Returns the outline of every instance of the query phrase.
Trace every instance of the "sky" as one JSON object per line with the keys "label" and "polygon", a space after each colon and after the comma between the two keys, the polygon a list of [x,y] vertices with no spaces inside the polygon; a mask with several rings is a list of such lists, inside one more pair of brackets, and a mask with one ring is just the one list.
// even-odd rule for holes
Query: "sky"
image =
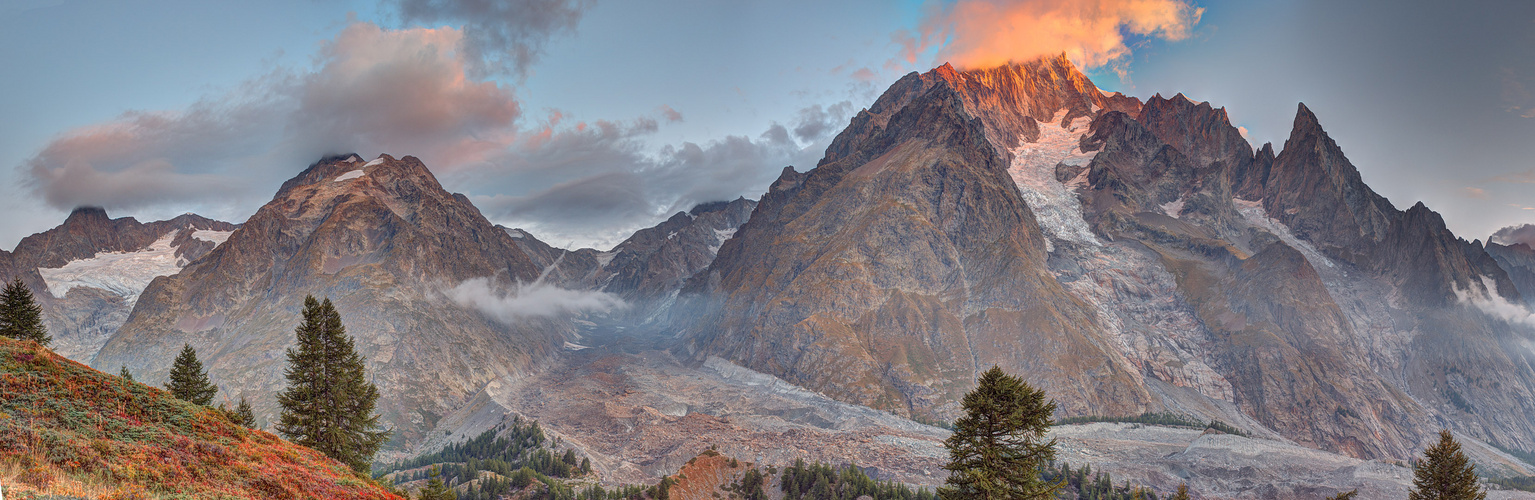
{"label": "sky", "polygon": [[1526,151],[1535,133],[1535,2],[1203,2],[1191,0],[704,1],[518,0],[275,0],[264,2],[153,0],[6,0],[0,11],[0,211],[0,248],[10,249],[23,237],[58,225],[75,205],[105,206],[111,215],[158,221],[187,211],[240,223],[273,196],[279,185],[324,155],[347,152],[420,156],[449,190],[466,193],[492,222],[522,227],[555,246],[604,248],[695,203],[760,195],[784,166],[812,169],[832,137],[901,75],[938,66],[980,67],[1064,52],[1102,88],[1142,97],[1180,93],[1225,109],[1256,147],[1267,141],[1281,149],[1300,101],[1308,105],[1371,186],[1402,209],[1422,200],[1465,239],[1483,238],[1506,226],[1535,222],[1535,162]]}

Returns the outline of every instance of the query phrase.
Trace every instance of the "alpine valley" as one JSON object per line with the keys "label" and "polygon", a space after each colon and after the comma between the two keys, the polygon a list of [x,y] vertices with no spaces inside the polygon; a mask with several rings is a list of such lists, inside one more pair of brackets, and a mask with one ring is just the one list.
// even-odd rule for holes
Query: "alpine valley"
{"label": "alpine valley", "polygon": [[[1250,145],[1221,108],[1179,96],[1141,98],[1101,91],[1062,55],[975,71],[941,67],[899,79],[839,133],[816,166],[789,166],[757,199],[721,200],[678,213],[607,250],[557,248],[526,230],[494,225],[462,194],[449,193],[416,157],[338,155],[321,159],[287,182],[247,221],[235,225],[192,215],[147,224],[87,207],[0,255],[0,277],[19,276],[39,298],[56,353],[110,374],[124,366],[147,385],[162,384],[182,343],[195,347],[225,401],[250,400],[260,425],[275,422],[285,360],[306,294],[332,299],[380,391],[379,414],[395,435],[377,459],[391,464],[530,419],[590,465],[604,485],[654,483],[708,449],[755,464],[785,466],[799,459],[860,466],[873,477],[932,487],[943,482],[945,423],[962,415],[960,401],[982,371],[996,365],[1044,389],[1059,405],[1056,419],[1098,420],[1156,414],[1227,425],[1235,434],[1107,421],[1057,426],[1061,458],[1167,494],[1184,481],[1207,497],[1315,498],[1359,488],[1362,498],[1405,498],[1413,473],[1403,465],[1450,428],[1485,475],[1533,476],[1535,467],[1510,454],[1535,452],[1535,326],[1506,312],[1535,307],[1535,252],[1527,243],[1466,241],[1422,202],[1402,210],[1371,189],[1322,125],[1327,111],[1299,105],[1284,145]],[[579,299],[589,307],[549,313],[526,304],[551,295]]]}

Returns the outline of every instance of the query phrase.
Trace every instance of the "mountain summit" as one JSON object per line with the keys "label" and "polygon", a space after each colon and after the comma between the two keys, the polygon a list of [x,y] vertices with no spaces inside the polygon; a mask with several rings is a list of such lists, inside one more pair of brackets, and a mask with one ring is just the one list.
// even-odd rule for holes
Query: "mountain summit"
{"label": "mountain summit", "polygon": [[403,440],[411,440],[488,381],[529,369],[555,349],[565,323],[535,316],[508,326],[448,299],[444,292],[469,279],[484,278],[503,283],[535,281],[541,271],[506,232],[494,226],[462,195],[446,192],[423,163],[411,156],[395,159],[385,154],[371,161],[351,155],[324,159],[283,184],[278,193],[214,251],[176,275],[151,283],[128,321],[106,345],[93,363],[98,367],[127,366],[150,382],[162,379],[177,345],[189,342],[203,354],[211,377],[227,398],[249,397],[260,417],[273,418],[273,398],[282,385],[283,348],[291,344],[304,296],[328,297],[334,301],[381,391],[380,413]]}
{"label": "mountain summit", "polygon": [[1402,213],[1368,188],[1311,111],[1300,105],[1291,137],[1277,157],[1269,144],[1254,152],[1222,110],[1180,95],[1145,101],[1100,92],[1063,57],[964,72],[946,66],[899,80],[837,136],[816,168],[803,173],[787,168],[713,263],[689,282],[672,317],[685,336],[684,355],[723,357],[841,399],[923,418],[952,419],[977,373],[994,365],[1038,383],[1061,404],[1061,416],[1124,415],[1168,411],[1228,422],[1252,432],[1359,457],[1406,459],[1442,425],[1504,446],[1535,447],[1535,377],[1511,325],[1481,312],[1463,297],[1519,297],[1495,259],[1446,230],[1440,217],[1420,204]]}

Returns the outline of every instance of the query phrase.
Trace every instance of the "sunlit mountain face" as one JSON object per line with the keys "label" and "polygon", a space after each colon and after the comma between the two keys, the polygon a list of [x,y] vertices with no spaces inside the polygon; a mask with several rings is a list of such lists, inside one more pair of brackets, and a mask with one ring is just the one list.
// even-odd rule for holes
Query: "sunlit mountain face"
{"label": "sunlit mountain face", "polygon": [[[1448,430],[1497,498],[1520,498],[1535,473],[1535,231],[1527,215],[1529,174],[1513,155],[1530,135],[1528,43],[1535,25],[1510,24],[1524,7],[1390,8],[1360,24],[1361,6],[1226,6],[1179,0],[1078,2],[965,0],[931,5],[633,5],[561,0],[510,3],[382,1],[363,5],[130,7],[89,2],[0,8],[0,38],[71,36],[80,48],[49,63],[13,56],[20,77],[0,100],[29,124],[0,147],[9,191],[0,277],[31,290],[52,343],[4,342],[0,379],[22,398],[58,400],[68,413],[0,402],[0,482],[25,494],[178,495],[162,475],[197,470],[187,487],[243,498],[394,495],[282,436],[237,428],[236,413],[182,403],[161,392],[184,345],[194,349],[226,410],[246,402],[257,428],[277,429],[305,298],[329,298],[379,396],[371,412],[391,435],[371,461],[379,486],[422,492],[434,473],[463,498],[595,498],[594,485],[647,497],[711,498],[759,487],[868,493],[872,498],[926,498],[950,476],[947,443],[981,374],[995,366],[1039,389],[1056,404],[1049,433],[1067,497],[1092,497],[1103,482],[1167,496],[1184,484],[1200,498],[1321,498],[1357,489],[1359,498],[1401,498],[1414,489],[1412,464]],[[194,428],[195,440],[149,444],[116,421]],[[115,92],[61,102],[50,95],[104,88],[80,68],[114,76]],[[209,64],[165,37],[198,41],[224,64]],[[1364,47],[1380,53],[1373,65],[1334,61]],[[1453,58],[1421,46],[1425,36],[1462,51]],[[165,23],[192,16],[222,36]],[[172,456],[241,458],[194,466]],[[198,84],[165,96],[171,76]],[[239,454],[281,454],[260,468]],[[113,56],[124,39],[152,48]]]}

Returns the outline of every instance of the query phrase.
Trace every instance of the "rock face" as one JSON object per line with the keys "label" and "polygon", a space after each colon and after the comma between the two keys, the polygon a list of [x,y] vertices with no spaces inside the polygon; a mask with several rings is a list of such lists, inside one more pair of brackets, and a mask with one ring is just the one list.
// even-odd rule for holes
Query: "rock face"
{"label": "rock face", "polygon": [[1134,369],[1108,345],[1092,309],[1065,290],[1046,267],[1047,236],[1009,174],[1013,146],[1038,139],[1042,129],[1114,104],[1062,58],[977,73],[959,73],[946,66],[923,75],[911,74],[899,81],[835,139],[817,168],[802,174],[788,168],[763,197],[754,215],[723,248],[713,264],[689,283],[679,317],[703,318],[688,326],[690,352],[718,355],[847,401],[926,416],[953,416],[957,401],[980,370],[994,364],[1042,382],[1071,413],[1140,413],[1155,401]]}
{"label": "rock face", "polygon": [[526,372],[558,346],[567,321],[528,316],[505,326],[448,298],[444,292],[469,279],[488,278],[495,283],[535,280],[540,270],[505,231],[490,224],[463,195],[447,193],[418,159],[383,156],[369,162],[352,155],[323,160],[284,184],[277,194],[224,243],[174,276],[154,281],[141,297],[132,315],[96,358],[94,365],[110,370],[124,364],[152,384],[163,380],[178,346],[185,341],[197,348],[223,398],[249,397],[261,421],[270,421],[276,413],[273,397],[283,386],[284,349],[292,344],[304,296],[328,297],[333,300],[382,394],[378,410],[399,439],[408,442],[489,380]]}
{"label": "rock face", "polygon": [[102,208],[85,207],[76,209],[59,227],[21,239],[13,253],[0,252],[0,277],[20,276],[33,291],[44,310],[45,323],[54,339],[51,346],[58,354],[88,363],[110,336],[123,324],[141,292],[156,277],[174,274],[190,262],[202,257],[223,241],[238,226],[188,213],[166,221],[142,223],[131,217],[110,219]]}
{"label": "rock face", "polygon": [[1478,244],[1460,240],[1422,203],[1402,212],[1369,188],[1310,111],[1301,105],[1290,138],[1277,156],[1269,144],[1254,151],[1220,109],[1179,96],[1138,100],[1100,92],[1062,57],[991,69],[959,72],[947,66],[900,80],[835,139],[820,164],[806,173],[787,168],[713,263],[688,282],[670,317],[685,339],[678,352],[695,357],[720,356],[837,398],[922,418],[951,418],[978,371],[995,364],[1039,384],[1060,403],[1062,415],[1123,415],[1165,410],[1228,421],[1251,431],[1357,457],[1406,459],[1442,426],[1514,449],[1535,449],[1535,380],[1524,328],[1477,310],[1477,300],[1523,300],[1509,273]]}

